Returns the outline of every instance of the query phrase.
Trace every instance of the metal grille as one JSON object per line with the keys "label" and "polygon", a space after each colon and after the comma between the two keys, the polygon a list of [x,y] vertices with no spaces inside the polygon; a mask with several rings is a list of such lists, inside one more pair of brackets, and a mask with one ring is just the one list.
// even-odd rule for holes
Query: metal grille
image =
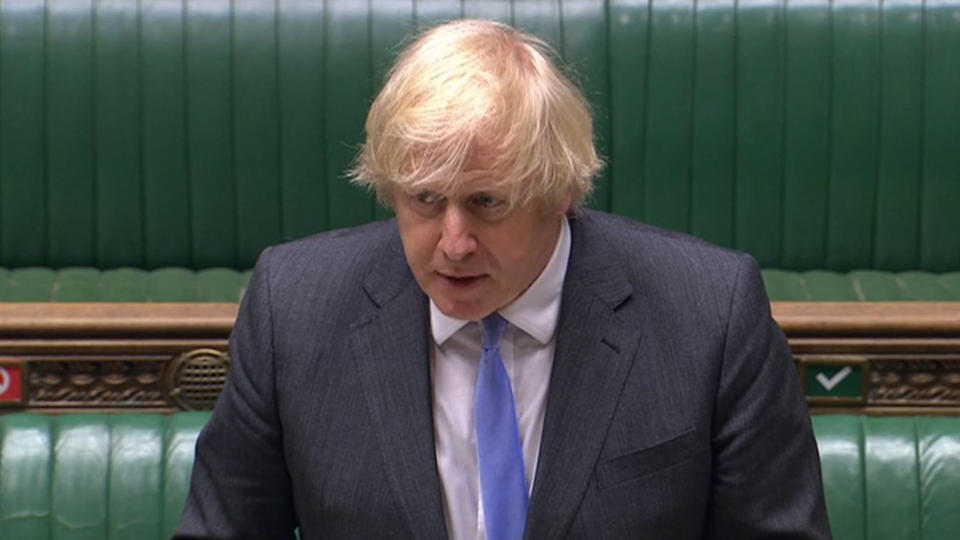
{"label": "metal grille", "polygon": [[200,349],[185,354],[174,361],[173,370],[171,397],[181,408],[190,410],[205,409],[211,409],[224,386],[229,369],[229,359],[225,353],[210,349]]}

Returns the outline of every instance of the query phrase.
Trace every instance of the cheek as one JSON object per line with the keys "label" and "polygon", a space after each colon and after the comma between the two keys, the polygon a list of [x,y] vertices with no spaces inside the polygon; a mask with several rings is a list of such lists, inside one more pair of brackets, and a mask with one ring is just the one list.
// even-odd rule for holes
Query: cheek
{"label": "cheek", "polygon": [[513,277],[522,281],[536,277],[545,265],[555,246],[559,227],[559,223],[543,221],[538,221],[530,223],[523,223],[516,227],[511,234],[498,238],[499,254],[499,263],[510,272]]}
{"label": "cheek", "polygon": [[406,223],[400,224],[398,223],[405,254],[410,267],[417,268],[429,264],[436,245],[435,236],[428,225],[416,223]]}
{"label": "cheek", "polygon": [[488,254],[489,262],[496,266],[510,278],[517,277],[515,273],[523,267],[525,262],[529,257],[530,250],[537,247],[527,238],[514,233],[505,235],[498,235],[494,238],[489,238],[484,244],[484,251]]}

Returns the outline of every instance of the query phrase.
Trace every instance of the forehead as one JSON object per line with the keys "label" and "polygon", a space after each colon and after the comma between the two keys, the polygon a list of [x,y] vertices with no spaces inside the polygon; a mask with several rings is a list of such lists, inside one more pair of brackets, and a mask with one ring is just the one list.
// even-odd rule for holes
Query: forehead
{"label": "forehead", "polygon": [[460,198],[480,193],[496,194],[505,198],[511,191],[511,183],[495,171],[487,169],[474,169],[460,172],[446,178],[439,179],[435,181],[414,187],[413,192],[428,191],[438,193],[448,198]]}

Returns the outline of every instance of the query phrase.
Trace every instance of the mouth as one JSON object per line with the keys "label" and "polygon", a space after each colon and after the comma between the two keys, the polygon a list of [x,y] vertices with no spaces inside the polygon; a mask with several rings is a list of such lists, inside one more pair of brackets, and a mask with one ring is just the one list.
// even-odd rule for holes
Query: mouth
{"label": "mouth", "polygon": [[466,288],[478,283],[488,276],[486,274],[464,275],[455,275],[437,271],[435,274],[444,282],[456,288]]}

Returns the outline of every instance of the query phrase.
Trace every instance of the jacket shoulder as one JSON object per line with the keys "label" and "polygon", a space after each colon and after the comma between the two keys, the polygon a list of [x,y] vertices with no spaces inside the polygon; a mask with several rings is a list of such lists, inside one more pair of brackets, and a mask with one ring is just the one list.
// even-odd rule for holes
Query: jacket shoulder
{"label": "jacket shoulder", "polygon": [[269,252],[270,264],[298,264],[314,262],[319,258],[329,265],[339,263],[359,262],[366,256],[371,258],[376,256],[378,251],[398,237],[395,220],[378,221],[355,227],[333,230],[278,244],[267,248],[264,253]]}
{"label": "jacket shoulder", "polygon": [[402,247],[394,220],[386,220],[355,227],[321,233],[269,247],[262,252],[258,260],[251,283],[257,283],[268,288],[272,298],[325,305],[330,302],[356,302],[354,295],[359,294],[364,279],[373,274],[389,270],[400,280],[407,272]]}
{"label": "jacket shoulder", "polygon": [[608,243],[614,256],[632,266],[637,265],[647,275],[665,274],[675,279],[689,272],[708,272],[715,276],[736,273],[745,266],[757,266],[753,257],[744,252],[716,245],[690,235],[660,228],[624,217],[595,211],[585,211],[582,217],[583,226],[591,230],[590,236],[598,236]]}

